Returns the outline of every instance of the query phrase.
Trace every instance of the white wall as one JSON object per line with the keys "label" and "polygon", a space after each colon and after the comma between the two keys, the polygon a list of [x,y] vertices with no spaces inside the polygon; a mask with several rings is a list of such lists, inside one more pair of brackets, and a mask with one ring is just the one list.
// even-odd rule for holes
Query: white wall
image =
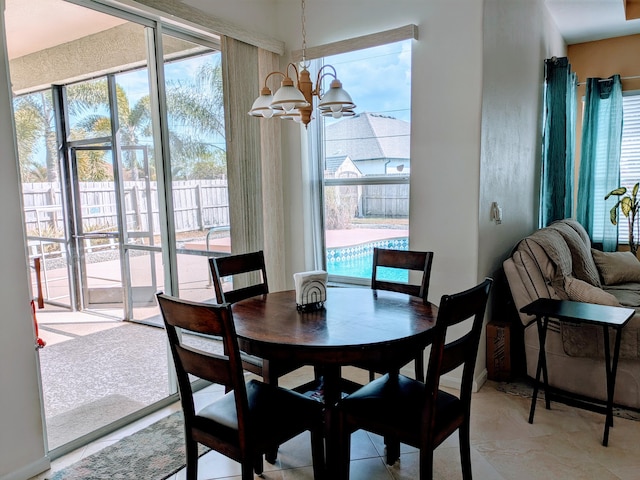
{"label": "white wall", "polygon": [[[4,27],[4,21],[0,17],[0,170],[0,224],[2,228],[2,247],[0,251],[0,358],[0,480],[27,478],[47,468],[48,462],[44,457],[45,450],[34,343],[34,332],[29,307],[30,298],[25,257],[25,240],[21,215],[21,206],[11,109],[11,96],[9,84]],[[4,0],[0,0],[0,12],[4,12]]]}
{"label": "white wall", "polygon": [[[544,81],[544,58],[566,55],[566,47],[547,11],[543,0],[484,0],[482,138],[480,174],[478,277],[489,275],[495,278],[494,298],[496,302],[504,302],[504,297],[498,298],[508,292],[503,289],[501,267],[514,245],[537,228],[541,149],[542,86]],[[503,222],[499,225],[490,220],[490,208],[493,201],[499,202],[503,213]],[[489,308],[488,319],[502,315],[495,301]],[[486,351],[484,341],[480,350],[477,371],[484,365]]]}

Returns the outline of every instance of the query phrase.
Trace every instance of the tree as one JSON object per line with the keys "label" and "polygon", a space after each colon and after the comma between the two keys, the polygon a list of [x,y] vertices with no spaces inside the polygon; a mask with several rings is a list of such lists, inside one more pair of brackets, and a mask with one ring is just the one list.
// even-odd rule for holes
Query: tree
{"label": "tree", "polygon": [[[67,90],[70,113],[80,118],[76,128],[76,133],[81,134],[80,138],[103,137],[110,137],[112,132],[111,121],[109,113],[110,106],[109,99],[108,84],[104,78],[92,81],[77,84]],[[151,138],[151,119],[148,95],[143,96],[132,106],[126,92],[121,85],[116,84],[116,98],[120,140],[121,146],[137,146],[143,144],[143,138]],[[131,180],[138,180],[142,167],[137,149],[123,149],[122,154],[122,165],[130,172]],[[94,165],[83,170],[103,172],[105,168],[98,168]],[[95,155],[91,157],[84,157],[99,162],[99,157]],[[93,179],[98,181],[102,179]]]}
{"label": "tree", "polygon": [[214,139],[223,139],[225,134],[222,74],[219,58],[212,55],[209,61],[199,66],[192,80],[170,82],[167,89],[167,106],[169,121],[172,172],[174,179],[191,179],[214,178],[226,173],[226,152],[214,144]]}
{"label": "tree", "polygon": [[[215,178],[226,172],[225,150],[215,143],[224,140],[224,113],[221,66],[218,55],[209,55],[209,59],[200,65],[192,79],[171,81],[167,85],[167,105],[169,124],[169,140],[172,170],[175,179]],[[46,163],[46,180],[55,181],[58,177],[58,156],[53,104],[50,91],[16,97],[15,103],[16,121],[21,169],[23,181],[43,180],[42,169],[37,157],[44,138]],[[107,78],[102,78],[70,85],[66,87],[66,101],[69,118],[69,139],[78,140],[111,136],[110,104]],[[132,102],[123,86],[116,83],[116,96],[120,146],[138,147],[151,144],[153,136],[149,94],[145,95]],[[77,168],[81,181],[103,181],[112,176],[109,150],[95,150],[77,155]],[[139,148],[122,149],[121,156],[126,179],[137,180],[145,170]]]}
{"label": "tree", "polygon": [[[58,159],[56,145],[56,140],[55,118],[51,92],[43,91],[17,97],[14,101],[15,122],[16,126],[19,164],[23,181],[48,181],[53,182],[58,179]],[[36,155],[43,147],[45,155],[45,164],[43,165],[37,160]]]}

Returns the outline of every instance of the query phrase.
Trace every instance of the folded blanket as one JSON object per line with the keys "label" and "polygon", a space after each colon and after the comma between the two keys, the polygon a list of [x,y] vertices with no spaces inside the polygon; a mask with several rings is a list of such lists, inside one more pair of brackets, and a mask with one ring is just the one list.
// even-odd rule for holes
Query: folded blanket
{"label": "folded blanket", "polygon": [[558,231],[549,228],[539,230],[535,232],[521,242],[519,248],[531,249],[526,247],[529,242],[535,243],[542,248],[556,267],[555,272],[552,278],[548,279],[560,299],[567,300],[568,296],[564,289],[565,277],[572,276],[572,258],[571,253],[566,243],[561,235]]}
{"label": "folded blanket", "polygon": [[572,262],[572,272],[575,277],[599,288],[602,286],[597,268],[591,253],[590,240],[585,241],[574,227],[564,221],[560,221],[551,224],[549,228],[559,232],[569,248]]}

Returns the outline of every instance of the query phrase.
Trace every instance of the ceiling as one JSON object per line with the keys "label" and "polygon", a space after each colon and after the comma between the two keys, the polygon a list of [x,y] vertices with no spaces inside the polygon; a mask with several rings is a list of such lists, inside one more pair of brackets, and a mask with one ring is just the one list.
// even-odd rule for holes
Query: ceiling
{"label": "ceiling", "polygon": [[631,13],[640,6],[639,0],[546,0],[546,5],[560,32],[567,44],[572,44],[634,34],[640,34],[640,19],[626,20],[625,15],[625,2],[627,6],[627,13]]}
{"label": "ceiling", "polygon": [[[7,31],[9,58],[14,58],[110,28],[122,23],[124,21],[60,0],[6,0],[5,22]],[[613,37],[640,33],[640,19],[625,20],[625,3],[629,12],[634,8],[640,9],[640,0],[544,0],[561,34],[568,44],[573,44]]]}
{"label": "ceiling", "polygon": [[8,55],[11,59],[84,37],[88,35],[114,27],[126,21],[60,0],[6,0],[5,19]]}

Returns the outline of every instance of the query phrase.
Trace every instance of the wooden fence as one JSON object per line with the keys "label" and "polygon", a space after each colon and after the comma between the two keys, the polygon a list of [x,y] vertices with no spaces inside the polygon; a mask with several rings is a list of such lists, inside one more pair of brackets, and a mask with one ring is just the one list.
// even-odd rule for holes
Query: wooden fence
{"label": "wooden fence", "polygon": [[[177,232],[201,230],[220,225],[229,225],[227,180],[200,180],[173,182],[173,201],[175,228]],[[45,236],[58,237],[64,231],[60,185],[56,183],[23,183],[23,201],[27,234],[33,236]],[[116,196],[113,182],[80,182],[79,187],[79,200],[84,232],[102,232],[115,231],[117,224]],[[124,182],[124,204],[126,215],[126,224],[128,232],[143,232],[159,234],[159,214],[157,188],[156,182],[135,181]]]}
{"label": "wooden fence", "polygon": [[[215,180],[178,181],[173,183],[173,203],[175,227],[176,232],[204,230],[214,226],[229,225],[228,187],[226,179]],[[56,183],[22,183],[26,229],[29,236],[61,237],[64,230],[60,186]],[[79,200],[84,233],[108,232],[117,230],[117,211],[114,184],[110,182],[80,182],[79,187]],[[124,198],[126,217],[126,225],[128,233],[141,232],[148,234],[159,234],[158,198],[156,182],[124,181]],[[367,185],[359,189],[359,217],[408,217],[409,205],[409,185]]]}

